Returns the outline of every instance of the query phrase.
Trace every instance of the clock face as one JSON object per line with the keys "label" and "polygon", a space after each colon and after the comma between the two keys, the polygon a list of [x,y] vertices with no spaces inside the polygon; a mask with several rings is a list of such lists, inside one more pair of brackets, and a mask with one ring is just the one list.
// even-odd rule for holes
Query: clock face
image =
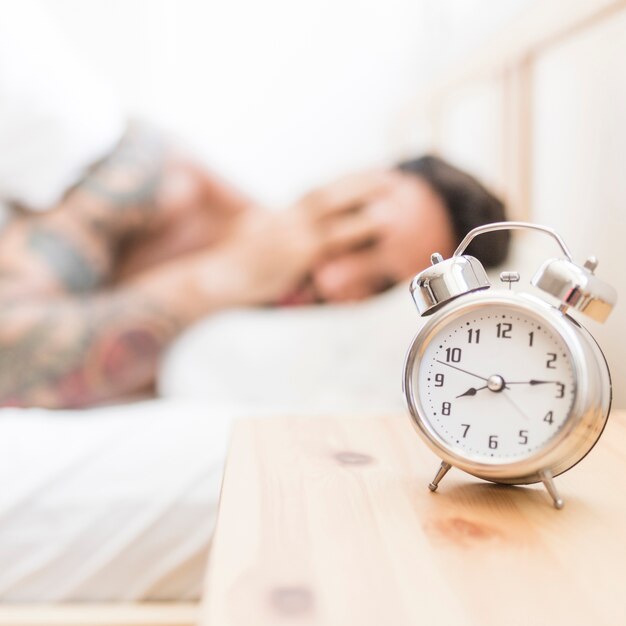
{"label": "clock face", "polygon": [[491,305],[461,315],[446,323],[431,337],[418,365],[413,371],[413,391],[418,394],[423,415],[440,438],[459,454],[486,462],[513,462],[536,452],[558,433],[568,419],[576,394],[576,380],[569,350],[565,342],[556,330],[539,317],[535,318],[527,310],[510,305]]}

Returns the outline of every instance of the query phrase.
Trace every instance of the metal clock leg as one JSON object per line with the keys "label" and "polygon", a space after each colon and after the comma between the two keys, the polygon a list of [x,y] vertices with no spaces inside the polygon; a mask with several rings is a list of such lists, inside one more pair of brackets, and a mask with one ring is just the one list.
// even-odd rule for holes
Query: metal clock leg
{"label": "metal clock leg", "polygon": [[442,462],[433,480],[428,486],[432,492],[436,491],[439,483],[449,470],[452,466],[446,462]]}
{"label": "metal clock leg", "polygon": [[545,470],[540,473],[541,479],[545,487],[553,501],[555,508],[562,509],[564,505],[564,501],[560,496],[558,492],[554,481],[553,476],[550,470]]}

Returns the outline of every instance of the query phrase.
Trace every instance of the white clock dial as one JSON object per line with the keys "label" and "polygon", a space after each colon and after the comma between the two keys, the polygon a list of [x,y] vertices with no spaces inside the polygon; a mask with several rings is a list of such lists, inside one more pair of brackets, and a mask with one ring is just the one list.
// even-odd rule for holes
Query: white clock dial
{"label": "white clock dial", "polygon": [[513,461],[532,454],[545,445],[562,427],[568,418],[576,394],[574,370],[569,350],[560,335],[545,322],[514,306],[489,306],[488,312],[472,311],[457,317],[442,327],[430,340],[414,373],[413,387],[419,395],[420,404],[431,427],[448,446],[469,457],[483,459],[488,462]]}

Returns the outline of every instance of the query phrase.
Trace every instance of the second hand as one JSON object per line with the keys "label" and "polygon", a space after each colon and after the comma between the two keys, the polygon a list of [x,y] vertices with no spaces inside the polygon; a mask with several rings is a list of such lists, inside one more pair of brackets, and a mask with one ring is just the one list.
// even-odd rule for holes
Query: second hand
{"label": "second hand", "polygon": [[507,394],[505,389],[504,394],[502,394],[509,403],[525,420],[530,421],[529,418],[526,414],[511,397]]}

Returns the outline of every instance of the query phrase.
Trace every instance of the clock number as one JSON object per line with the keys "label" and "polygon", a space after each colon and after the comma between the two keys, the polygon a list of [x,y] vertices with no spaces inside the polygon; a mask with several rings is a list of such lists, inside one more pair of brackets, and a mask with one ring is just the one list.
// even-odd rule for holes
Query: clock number
{"label": "clock number", "polygon": [[456,363],[460,362],[461,358],[462,352],[460,348],[446,348],[446,362],[452,362]]}
{"label": "clock number", "polygon": [[478,344],[480,340],[480,329],[468,329],[468,343],[474,343]]}
{"label": "clock number", "polygon": [[450,415],[451,407],[451,403],[449,402],[443,402],[442,405],[441,411],[443,416],[448,416]]}
{"label": "clock number", "polygon": [[556,362],[557,358],[557,354],[555,353],[547,353],[548,357],[549,357],[546,363],[546,367],[550,369],[556,369],[556,366],[553,364]]}
{"label": "clock number", "polygon": [[533,345],[534,335],[534,331],[532,331],[528,333],[529,335],[529,347],[532,347]]}
{"label": "clock number", "polygon": [[466,438],[468,430],[469,430],[470,426],[470,424],[461,424],[461,425],[464,429],[464,431],[462,437],[465,438]]}
{"label": "clock number", "polygon": [[512,323],[497,323],[497,338],[503,338],[507,339],[511,338]]}
{"label": "clock number", "polygon": [[553,423],[553,411],[549,411],[545,416],[543,419],[543,421],[548,423],[551,424]]}
{"label": "clock number", "polygon": [[444,374],[438,373],[435,376],[435,387],[442,387],[444,384]]}
{"label": "clock number", "polygon": [[492,449],[496,449],[498,446],[498,442],[497,435],[491,435],[489,438],[489,448]]}
{"label": "clock number", "polygon": [[556,383],[557,389],[557,393],[556,398],[560,399],[564,397],[565,384],[558,382]]}
{"label": "clock number", "polygon": [[520,440],[518,444],[523,445],[527,444],[528,440],[528,431],[526,430],[520,430],[519,433]]}

